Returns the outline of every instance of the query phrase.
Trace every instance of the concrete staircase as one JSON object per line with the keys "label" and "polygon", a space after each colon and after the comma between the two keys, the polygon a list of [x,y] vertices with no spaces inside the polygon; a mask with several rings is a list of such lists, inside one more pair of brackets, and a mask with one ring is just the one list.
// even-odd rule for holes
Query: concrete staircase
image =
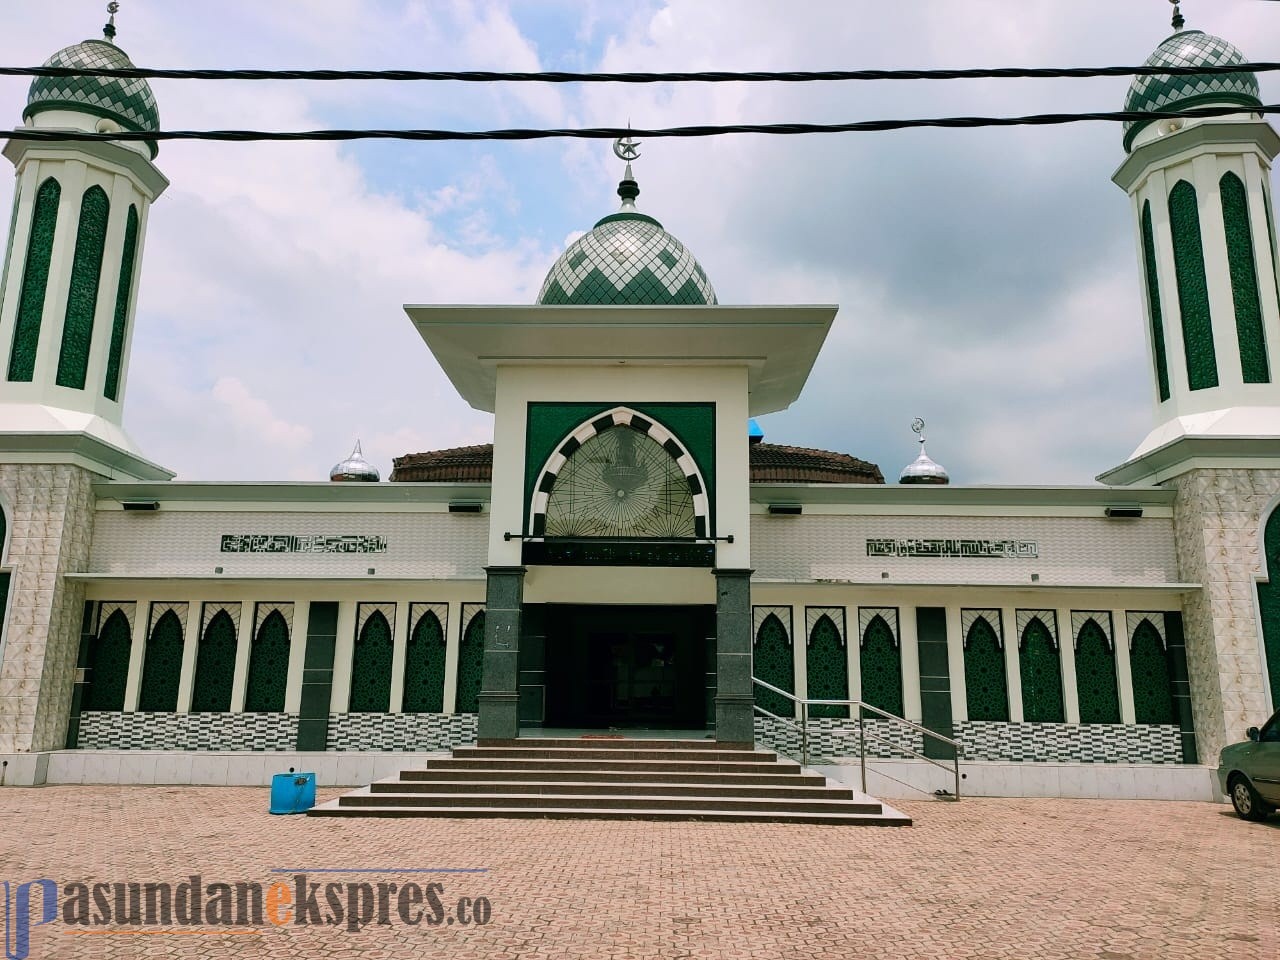
{"label": "concrete staircase", "polygon": [[835,783],[771,752],[705,740],[668,740],[524,738],[456,748],[450,757],[428,759],[424,769],[406,770],[311,809],[310,816],[347,817],[449,817],[682,820],[889,825],[910,825],[911,819],[871,797]]}

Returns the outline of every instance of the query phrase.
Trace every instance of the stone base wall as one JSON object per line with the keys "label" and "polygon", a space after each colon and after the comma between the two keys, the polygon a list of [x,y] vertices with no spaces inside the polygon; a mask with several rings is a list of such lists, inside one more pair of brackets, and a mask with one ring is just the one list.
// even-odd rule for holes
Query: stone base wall
{"label": "stone base wall", "polygon": [[1180,728],[1176,725],[1154,725],[1015,723],[980,721],[964,721],[956,724],[956,738],[962,743],[962,759],[978,761],[1033,762],[1136,763],[1177,764],[1182,760]]}
{"label": "stone base wall", "polygon": [[[809,721],[808,730],[809,763],[819,763],[860,755],[857,719],[815,718]],[[866,720],[865,725],[868,743],[867,756],[889,759],[906,759],[913,755],[907,750],[923,753],[923,734],[888,720]],[[802,752],[800,727],[769,717],[755,716],[755,737],[760,745],[791,758],[799,759]]]}
{"label": "stone base wall", "polygon": [[478,714],[401,713],[397,714],[369,713],[331,714],[325,749],[333,751],[422,751],[446,749],[476,742]]}

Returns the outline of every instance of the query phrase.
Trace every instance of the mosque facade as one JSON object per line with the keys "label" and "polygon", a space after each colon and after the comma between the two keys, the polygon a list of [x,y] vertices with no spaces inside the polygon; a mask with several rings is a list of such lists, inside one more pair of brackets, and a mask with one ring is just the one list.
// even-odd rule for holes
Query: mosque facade
{"label": "mosque facade", "polygon": [[[1257,78],[1241,72],[1135,78],[1126,109],[1238,106],[1229,116],[1129,123],[1115,181],[1131,198],[1149,353],[1153,427],[1128,460],[1085,487],[992,487],[956,485],[923,448],[897,479],[850,455],[768,443],[748,424],[795,401],[837,316],[837,306],[724,306],[695,255],[638,205],[634,144],[619,142],[621,206],[563,252],[532,305],[406,307],[406,315],[463,399],[494,416],[494,444],[404,455],[385,482],[355,449],[325,483],[179,481],[138,449],[123,426],[135,313],[150,208],[168,187],[153,141],[9,140],[3,151],[18,176],[0,297],[0,601],[0,754],[10,783],[112,780],[197,783],[201,758],[257,756],[259,776],[284,756],[411,753],[547,731],[671,730],[795,751],[797,700],[860,701],[958,741],[963,761],[1014,767],[1112,765],[1160,778],[1215,764],[1218,750],[1266,717],[1280,698],[1280,306],[1270,168],[1280,141],[1261,113]],[[159,131],[157,103],[146,80],[36,78],[22,120],[27,128],[115,133]],[[1229,42],[1181,28],[1152,54],[1152,66],[1226,66],[1248,62]],[[848,755],[849,706],[809,705],[809,752],[827,763]],[[870,718],[880,761],[937,753],[911,726]],[[55,53],[51,66],[130,67],[112,34]]]}

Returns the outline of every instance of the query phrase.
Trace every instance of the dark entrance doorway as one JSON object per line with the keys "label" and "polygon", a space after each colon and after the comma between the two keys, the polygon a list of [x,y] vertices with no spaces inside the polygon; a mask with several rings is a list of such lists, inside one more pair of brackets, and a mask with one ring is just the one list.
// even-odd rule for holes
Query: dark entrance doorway
{"label": "dark entrance doorway", "polygon": [[707,726],[709,689],[715,683],[707,647],[713,642],[715,607],[691,606],[589,606],[547,605],[546,611],[546,702],[544,723],[548,726],[591,729],[626,728],[702,729]]}

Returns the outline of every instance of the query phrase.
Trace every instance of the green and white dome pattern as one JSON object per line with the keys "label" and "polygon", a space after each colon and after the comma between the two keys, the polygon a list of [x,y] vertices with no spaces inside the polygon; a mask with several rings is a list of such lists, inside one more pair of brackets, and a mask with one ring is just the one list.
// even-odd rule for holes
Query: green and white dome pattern
{"label": "green and white dome pattern", "polygon": [[[1126,111],[1164,111],[1219,103],[1261,106],[1260,91],[1256,75],[1247,71],[1198,75],[1156,75],[1135,77],[1124,104]],[[1204,66],[1223,66],[1247,63],[1247,59],[1239,49],[1223,39],[1192,30],[1175,34],[1164,41],[1146,62],[1146,66],[1185,68]],[[1129,149],[1138,133],[1153,121],[1147,120],[1125,122],[1125,149]]]}
{"label": "green and white dome pattern", "polygon": [[[125,129],[142,132],[157,131],[160,126],[157,103],[150,85],[145,79],[125,79],[113,77],[76,76],[72,77],[37,77],[31,84],[23,120],[48,110],[73,110],[88,113],[116,121]],[[104,40],[89,40],[66,48],[51,56],[44,66],[80,69],[132,69],[136,67],[121,49]],[[151,144],[152,154],[156,152],[155,144]]]}
{"label": "green and white dome pattern", "polygon": [[683,244],[664,230],[657,220],[635,212],[626,211],[601,219],[594,229],[573,243],[550,269],[536,302],[546,305],[648,305],[712,305],[717,303],[715,292],[703,268]]}

